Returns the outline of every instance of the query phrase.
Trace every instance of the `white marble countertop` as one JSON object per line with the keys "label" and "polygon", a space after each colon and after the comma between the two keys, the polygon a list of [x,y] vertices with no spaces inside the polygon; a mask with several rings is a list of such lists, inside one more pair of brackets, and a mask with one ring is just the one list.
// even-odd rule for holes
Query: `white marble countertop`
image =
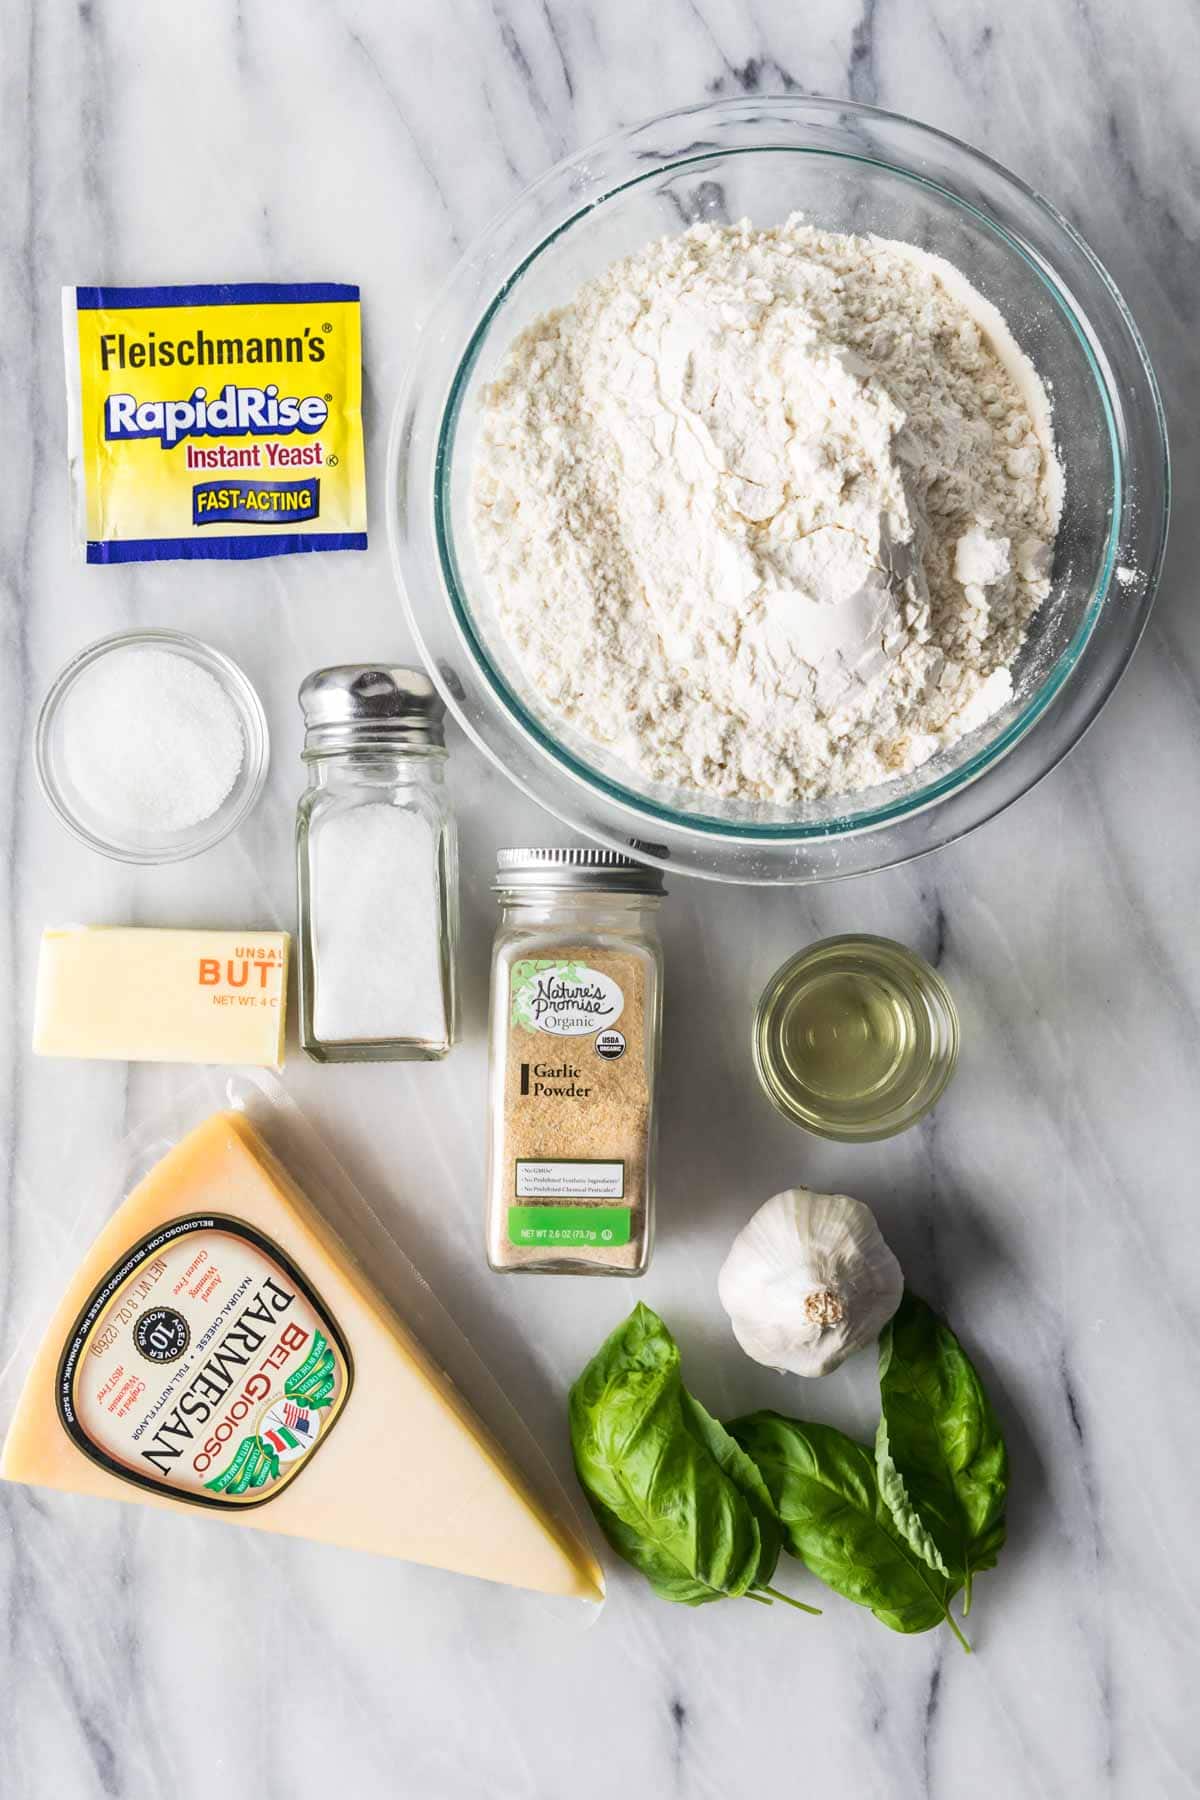
{"label": "white marble countertop", "polygon": [[[1128,296],[1155,358],[1172,418],[1181,504],[1158,608],[1133,668],[1084,745],[1031,796],[970,839],[922,863],[824,890],[753,892],[678,881],[663,914],[670,971],[659,1251],[640,1293],[675,1326],[693,1385],[718,1412],[782,1400],[777,1380],[736,1352],[715,1299],[715,1274],[733,1230],[760,1199],[794,1181],[848,1188],[873,1204],[914,1285],[950,1310],[990,1376],[1012,1449],[1011,1541],[999,1570],[979,1583],[973,1661],[943,1633],[900,1639],[833,1596],[821,1621],[735,1603],[693,1612],[663,1604],[615,1567],[607,1610],[584,1632],[499,1589],[375,1559],[117,1505],[6,1487],[0,1494],[0,1791],[16,1800],[326,1794],[430,1800],[653,1800],[790,1791],[852,1796],[1184,1796],[1200,1790],[1195,1674],[1200,1292],[1196,787],[1200,770],[1195,296],[1200,282],[1200,21],[1186,0],[899,4],[725,0],[408,0],[403,4],[50,7],[10,7],[0,59],[4,214],[0,348],[8,448],[0,491],[0,805],[4,829],[0,1364],[11,1357],[39,1208],[66,1218],[107,1145],[150,1104],[146,1070],[34,1062],[29,1045],[37,935],[47,919],[292,926],[292,813],[301,784],[296,686],[323,662],[412,655],[388,566],[381,501],[385,431],[423,310],[464,243],[524,185],[571,148],[667,107],[750,90],[843,93],[924,118],[975,142],[1051,196],[1090,240]],[[352,279],[364,289],[372,548],[364,555],[87,570],[68,546],[60,284],[257,278]],[[480,1256],[485,976],[494,909],[486,884],[495,846],[559,834],[456,735],[452,763],[464,846],[466,1042],[441,1068],[319,1069],[294,1058],[286,1079],[461,1318],[562,1470],[566,1385],[635,1295],[619,1283],[504,1282]],[[35,791],[28,748],[35,708],[56,667],[87,639],[134,624],[180,626],[237,655],[264,695],[276,751],[267,796],[240,836],[191,865],[137,872],[93,858],[58,827]],[[758,1095],[745,1047],[752,998],[781,958],[818,934],[860,928],[895,935],[937,960],[961,1005],[966,1046],[958,1078],[930,1123],[885,1147],[825,1150],[785,1126]],[[863,1358],[803,1398],[821,1416],[868,1424],[873,1370]]]}

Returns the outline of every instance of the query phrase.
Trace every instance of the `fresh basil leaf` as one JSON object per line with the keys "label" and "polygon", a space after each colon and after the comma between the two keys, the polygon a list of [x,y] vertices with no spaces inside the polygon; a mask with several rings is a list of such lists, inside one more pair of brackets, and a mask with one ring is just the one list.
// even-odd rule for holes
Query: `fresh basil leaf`
{"label": "fresh basil leaf", "polygon": [[684,1605],[696,1606],[727,1597],[722,1591],[714,1590],[709,1583],[688,1573],[686,1563],[665,1549],[660,1551],[640,1520],[631,1525],[618,1513],[608,1508],[590,1490],[587,1495],[591,1511],[612,1548],[627,1562],[645,1576],[659,1597]]}
{"label": "fresh basil leaf", "polygon": [[[934,1571],[949,1578],[951,1571],[906,1486],[903,1477],[892,1458],[886,1418],[882,1412],[877,1429],[875,1451],[877,1480],[880,1492],[892,1518],[895,1528],[921,1559]],[[959,1580],[963,1577],[960,1569]]]}
{"label": "fresh basil leaf", "polygon": [[746,1593],[768,1580],[778,1552],[765,1545],[759,1521],[766,1503],[749,1475],[739,1455],[730,1454],[723,1429],[685,1394],[678,1349],[665,1325],[652,1310],[640,1303],[602,1346],[571,1389],[569,1409],[572,1446],[578,1475],[599,1524],[615,1550],[644,1574],[661,1596],[691,1606]]}
{"label": "fresh basil leaf", "polygon": [[879,1348],[881,1416],[875,1449],[879,1484],[898,1531],[930,1567],[964,1587],[964,1612],[969,1610],[973,1574],[993,1566],[1004,1541],[1007,1488],[1007,1453],[1001,1429],[975,1369],[951,1330],[922,1300],[906,1291],[896,1314],[881,1333]]}
{"label": "fresh basil leaf", "polygon": [[879,1490],[872,1452],[831,1426],[798,1422],[767,1411],[735,1420],[728,1429],[760,1469],[782,1524],[785,1546],[821,1580],[848,1599],[866,1607],[887,1627],[901,1633],[923,1632],[947,1621],[961,1638],[948,1610],[956,1586],[930,1568],[899,1534]]}
{"label": "fresh basil leaf", "polygon": [[682,1389],[682,1406],[685,1425],[710,1452],[728,1477],[741,1491],[758,1524],[761,1544],[759,1564],[754,1586],[763,1587],[770,1583],[778,1561],[782,1538],[781,1526],[763,1476],[751,1458],[720,1422],[713,1418],[687,1390]]}

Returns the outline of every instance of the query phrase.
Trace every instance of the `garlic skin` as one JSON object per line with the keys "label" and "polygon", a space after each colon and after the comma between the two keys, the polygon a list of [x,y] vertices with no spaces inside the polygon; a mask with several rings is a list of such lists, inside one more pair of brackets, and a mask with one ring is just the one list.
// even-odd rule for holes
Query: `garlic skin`
{"label": "garlic skin", "polygon": [[855,1351],[871,1343],[898,1308],[903,1290],[903,1274],[867,1206],[850,1197],[795,1188],[774,1196],[759,1208],[735,1239],[718,1278],[718,1292],[740,1346],[753,1359],[781,1371],[811,1377],[831,1372]]}

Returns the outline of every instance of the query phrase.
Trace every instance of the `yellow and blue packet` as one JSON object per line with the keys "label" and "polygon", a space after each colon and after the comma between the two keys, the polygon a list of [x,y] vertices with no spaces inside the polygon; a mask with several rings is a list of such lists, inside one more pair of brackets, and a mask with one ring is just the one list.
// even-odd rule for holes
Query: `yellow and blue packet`
{"label": "yellow and blue packet", "polygon": [[366,497],[361,405],[360,289],[347,284],[254,284],[67,288],[63,295],[68,402],[68,446],[77,536],[90,564],[195,558],[240,559],[299,552],[366,549]]}

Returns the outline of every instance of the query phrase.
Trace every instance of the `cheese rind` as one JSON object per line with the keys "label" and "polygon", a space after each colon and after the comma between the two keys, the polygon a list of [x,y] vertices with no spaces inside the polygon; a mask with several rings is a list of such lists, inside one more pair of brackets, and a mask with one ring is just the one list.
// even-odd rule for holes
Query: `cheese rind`
{"label": "cheese rind", "polygon": [[117,927],[45,929],[40,951],[33,1048],[37,1055],[281,1067],[284,1060],[289,940],[287,933]]}
{"label": "cheese rind", "polygon": [[[373,1551],[542,1592],[599,1600],[604,1578],[586,1543],[550,1514],[459,1393],[430,1359],[245,1118],[220,1113],[190,1134],[137,1186],[101,1233],[72,1280],[40,1345],[0,1459],[0,1475],[11,1480],[179,1509],[200,1503],[231,1523]],[[257,1428],[270,1463],[266,1413],[277,1434],[297,1425],[269,1394],[258,1411],[236,1412],[275,1350],[266,1336],[249,1363],[228,1357],[215,1386],[212,1368],[187,1368],[188,1394],[214,1398],[210,1414],[178,1408],[179,1392],[145,1421],[148,1404],[118,1385],[130,1370],[149,1370],[145,1393],[156,1397],[183,1365],[180,1343],[210,1358],[232,1348],[219,1330],[204,1324],[205,1311],[239,1329],[239,1307],[260,1307],[260,1267],[230,1259],[229,1241],[239,1235],[265,1244],[282,1318],[299,1322],[309,1339],[286,1368],[300,1410],[329,1396],[339,1407],[301,1463],[273,1492],[271,1470],[239,1444]],[[186,1222],[189,1252],[173,1264],[157,1247],[164,1230]],[[124,1265],[150,1239],[152,1257],[168,1265],[152,1283]],[[86,1373],[68,1381],[72,1396],[64,1413],[60,1396],[64,1355],[74,1345]],[[185,1447],[189,1468],[180,1481],[177,1462],[145,1455],[158,1443]],[[222,1442],[225,1461],[204,1462],[223,1420],[246,1419]],[[297,1272],[307,1284],[309,1311],[283,1303]],[[344,1366],[317,1339],[320,1325],[345,1354]],[[182,1325],[170,1319],[161,1346],[155,1337],[164,1312],[184,1314]],[[140,1461],[148,1487],[119,1471]],[[260,1334],[257,1326],[238,1340],[239,1351]],[[125,1406],[128,1423],[114,1426],[113,1411]]]}

